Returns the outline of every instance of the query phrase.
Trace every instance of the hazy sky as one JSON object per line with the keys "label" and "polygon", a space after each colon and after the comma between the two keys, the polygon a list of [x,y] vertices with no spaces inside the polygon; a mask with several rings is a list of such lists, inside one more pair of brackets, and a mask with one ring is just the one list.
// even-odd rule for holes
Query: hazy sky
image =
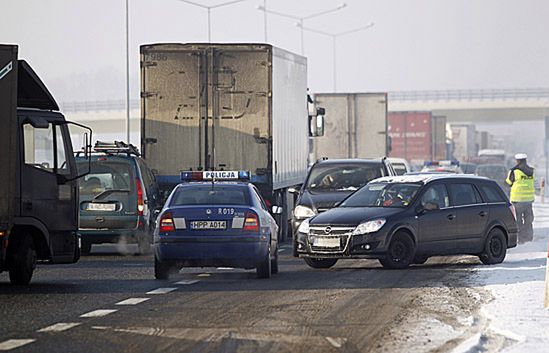
{"label": "hazy sky", "polygon": [[[338,91],[352,92],[471,88],[520,88],[549,86],[549,0],[346,0],[347,7],[338,12],[306,21],[306,26],[330,32],[339,32],[359,27],[373,20],[375,26],[367,30],[338,38],[337,50],[338,73]],[[125,0],[0,0],[4,14],[0,23],[0,42],[20,44],[20,57],[25,58],[41,76],[59,101],[124,99],[125,51]],[[130,0],[130,20],[132,99],[139,99],[139,44],[161,42],[205,42],[207,38],[206,11],[177,0]],[[212,42],[264,42],[263,13],[256,9],[264,0],[250,0],[228,7],[212,10]],[[330,38],[315,33],[305,33],[305,54],[308,58],[309,86],[313,92],[332,92],[332,47]],[[300,32],[294,20],[268,15],[268,42],[294,52],[300,53]],[[342,2],[331,0],[267,0],[268,9],[302,16],[332,8]],[[217,4],[225,0],[193,0],[208,5]]]}

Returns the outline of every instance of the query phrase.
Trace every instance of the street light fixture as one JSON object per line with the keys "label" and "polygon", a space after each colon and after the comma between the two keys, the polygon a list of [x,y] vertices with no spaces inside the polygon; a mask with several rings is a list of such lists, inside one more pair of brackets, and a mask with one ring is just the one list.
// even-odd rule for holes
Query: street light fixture
{"label": "street light fixture", "polygon": [[[266,9],[265,1],[263,6],[260,5],[256,7],[258,10],[262,11],[266,14],[271,14],[299,21],[299,26],[301,29],[301,54],[304,55],[304,21],[338,11],[346,7],[346,3],[342,3],[336,7],[331,9],[326,10],[304,16],[298,16],[286,13]],[[264,20],[265,28],[265,39],[266,37],[267,30],[266,28],[266,15]]]}
{"label": "street light fixture", "polygon": [[333,60],[333,88],[334,92],[337,92],[337,65],[336,58],[337,60],[336,52],[337,48],[336,43],[338,37],[354,33],[361,31],[366,30],[374,26],[374,24],[372,21],[364,26],[350,30],[334,33],[324,31],[311,28],[303,27],[302,23],[299,22],[295,24],[303,30],[301,31],[307,31],[327,36],[332,38]]}
{"label": "street light fixture", "polygon": [[193,1],[185,0],[177,0],[186,3],[190,5],[196,6],[207,10],[208,26],[208,42],[211,42],[211,10],[214,9],[222,7],[231,5],[242,2],[246,1],[248,0],[237,0],[229,1],[210,6],[201,4]]}

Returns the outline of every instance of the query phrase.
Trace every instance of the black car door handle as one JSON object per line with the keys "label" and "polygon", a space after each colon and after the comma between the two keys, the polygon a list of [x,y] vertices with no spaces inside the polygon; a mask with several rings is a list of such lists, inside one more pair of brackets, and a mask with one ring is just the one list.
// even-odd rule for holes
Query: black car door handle
{"label": "black car door handle", "polygon": [[449,214],[448,216],[447,214],[447,219],[452,220],[456,218],[457,217],[453,214]]}
{"label": "black car door handle", "polygon": [[479,216],[482,217],[484,217],[488,214],[484,211],[480,211],[482,212],[479,212]]}

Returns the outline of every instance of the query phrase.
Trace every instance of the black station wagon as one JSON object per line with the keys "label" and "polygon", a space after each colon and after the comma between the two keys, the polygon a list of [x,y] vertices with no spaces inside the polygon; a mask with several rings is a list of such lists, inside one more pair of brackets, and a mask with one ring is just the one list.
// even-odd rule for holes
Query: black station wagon
{"label": "black station wagon", "polygon": [[465,254],[478,256],[484,264],[497,264],[504,260],[507,248],[516,247],[518,231],[514,209],[505,194],[495,182],[487,178],[468,175],[430,174],[417,174],[392,177],[385,177],[374,180],[348,197],[336,207],[302,222],[297,233],[297,251],[309,266],[316,268],[330,268],[340,259],[353,258],[376,258],[387,268],[404,268],[412,264],[422,264],[431,256]]}

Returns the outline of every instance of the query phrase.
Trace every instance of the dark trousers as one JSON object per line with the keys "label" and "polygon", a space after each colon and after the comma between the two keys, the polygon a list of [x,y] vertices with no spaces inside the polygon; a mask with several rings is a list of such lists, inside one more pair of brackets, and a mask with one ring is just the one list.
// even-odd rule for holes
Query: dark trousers
{"label": "dark trousers", "polygon": [[533,224],[534,216],[532,208],[532,202],[513,202],[516,212],[518,228],[519,228],[518,243],[524,243],[533,240]]}

